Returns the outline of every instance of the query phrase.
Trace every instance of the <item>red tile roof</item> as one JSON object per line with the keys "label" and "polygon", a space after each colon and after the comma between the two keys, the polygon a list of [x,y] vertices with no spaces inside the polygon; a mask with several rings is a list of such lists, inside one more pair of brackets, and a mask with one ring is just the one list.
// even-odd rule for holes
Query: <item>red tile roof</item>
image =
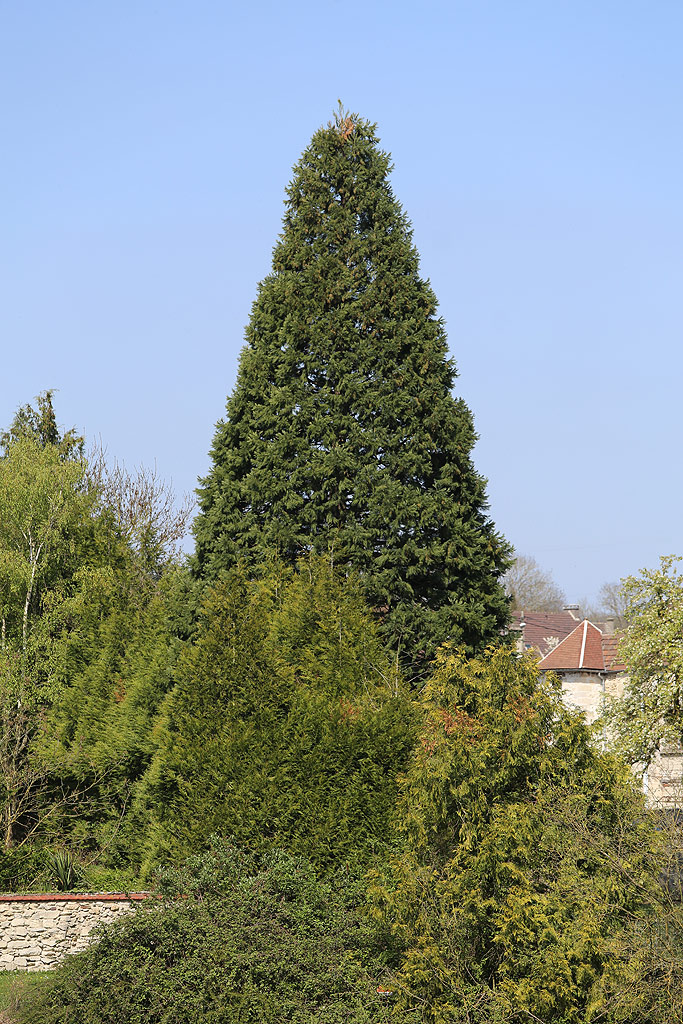
{"label": "red tile roof", "polygon": [[604,662],[601,643],[602,635],[601,631],[587,620],[578,625],[573,631],[542,659],[539,665],[539,670],[565,669],[588,669],[596,671],[604,671]]}
{"label": "red tile roof", "polygon": [[621,634],[603,635],[602,642],[605,670],[615,672],[626,672],[626,666],[618,649],[619,642],[621,638]]}
{"label": "red tile roof", "polygon": [[[524,650],[535,649],[541,658],[540,669],[570,670],[582,668],[586,670],[613,672],[623,672],[627,670],[618,651],[618,646],[621,634],[601,631],[599,627],[587,620],[580,622],[568,610],[559,613],[517,612],[512,613],[511,630],[520,631]],[[585,622],[588,622],[583,659],[583,665],[579,665]]]}
{"label": "red tile roof", "polygon": [[601,630],[588,620],[584,620],[574,630],[540,661],[538,670],[577,671],[617,672],[626,669],[618,655],[618,636],[612,635],[604,636]]}
{"label": "red tile roof", "polygon": [[546,613],[538,612],[532,613],[514,612],[512,616],[512,629],[522,630],[523,634],[522,638],[524,649],[536,649],[542,657],[546,656],[557,643],[569,635],[576,627],[579,621],[568,610],[557,613]]}

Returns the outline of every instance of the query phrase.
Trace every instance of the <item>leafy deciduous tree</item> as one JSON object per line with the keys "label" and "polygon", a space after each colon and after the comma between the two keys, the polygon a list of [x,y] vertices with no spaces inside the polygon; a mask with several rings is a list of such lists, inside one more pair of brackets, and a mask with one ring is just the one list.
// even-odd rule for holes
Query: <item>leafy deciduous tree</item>
{"label": "leafy deciduous tree", "polygon": [[642,570],[640,575],[626,578],[623,582],[627,627],[620,646],[628,670],[628,680],[622,697],[606,702],[604,718],[611,740],[630,763],[648,765],[664,743],[680,744],[683,740],[683,576],[678,567],[679,557],[665,556],[656,570]]}
{"label": "leafy deciduous tree", "polygon": [[60,559],[69,553],[71,535],[93,507],[93,497],[86,485],[84,462],[63,459],[58,447],[50,444],[43,446],[31,436],[25,436],[11,442],[0,462],[0,594],[4,595],[2,625],[5,637],[9,610],[17,597],[21,606],[20,624],[23,646],[27,640],[29,613],[42,583],[58,573]]}
{"label": "leafy deciduous tree", "polygon": [[89,516],[94,501],[85,483],[85,466],[80,460],[66,457],[58,437],[46,429],[47,441],[25,429],[5,440],[5,452],[0,461],[0,794],[3,847],[11,848],[21,830],[24,837],[34,831],[38,794],[45,789],[48,772],[31,758],[32,750],[41,715],[49,701],[49,679],[41,656],[42,632],[34,627],[47,592],[74,569],[74,538]]}
{"label": "leafy deciduous tree", "polygon": [[[25,842],[40,830],[43,839],[52,826],[66,836],[92,840],[95,821],[105,833],[125,805],[129,789],[148,764],[150,722],[168,686],[177,641],[169,621],[173,618],[160,593],[160,573],[170,566],[172,503],[169,493],[154,476],[117,479],[120,503],[114,504],[114,483],[89,467],[83,455],[83,440],[72,430],[62,435],[56,424],[50,391],[38,397],[38,408],[22,407],[1,439],[0,478],[0,820],[5,848]],[[80,836],[74,829],[74,809],[80,811]]]}

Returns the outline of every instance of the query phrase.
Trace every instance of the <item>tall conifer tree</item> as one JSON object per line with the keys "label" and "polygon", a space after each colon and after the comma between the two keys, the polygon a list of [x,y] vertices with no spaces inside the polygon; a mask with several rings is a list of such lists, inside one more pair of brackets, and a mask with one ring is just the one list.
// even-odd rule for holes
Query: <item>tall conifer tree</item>
{"label": "tall conifer tree", "polygon": [[507,565],[508,547],[488,517],[485,482],[472,466],[471,451],[476,439],[470,410],[451,391],[456,374],[431,286],[421,278],[410,226],[389,185],[390,156],[379,148],[375,125],[341,110],[332,122],[317,132],[296,167],[288,189],[283,231],[274,249],[272,272],[260,285],[247,330],[235,390],[228,400],[226,419],[218,423],[212,450],[213,466],[199,488],[196,570],[210,580],[240,560],[260,562],[269,548],[293,563],[305,551],[329,551],[336,564],[353,566],[363,578],[368,600],[382,618],[385,634],[415,665],[447,637],[474,650],[497,633],[507,617],[507,602],[499,580]]}

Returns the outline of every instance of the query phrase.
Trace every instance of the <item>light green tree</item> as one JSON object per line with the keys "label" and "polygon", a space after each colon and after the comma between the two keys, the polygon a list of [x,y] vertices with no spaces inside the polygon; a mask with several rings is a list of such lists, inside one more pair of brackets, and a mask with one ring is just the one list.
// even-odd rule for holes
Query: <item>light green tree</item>
{"label": "light green tree", "polygon": [[65,562],[74,554],[74,532],[87,518],[94,505],[94,495],[87,484],[86,465],[83,460],[64,460],[57,445],[42,445],[33,436],[23,436],[11,442],[0,460],[0,592],[3,644],[7,639],[8,625],[20,628],[22,645],[26,650],[30,613],[38,607],[42,587],[57,578]]}
{"label": "light green tree", "polygon": [[665,556],[656,569],[643,569],[639,575],[626,578],[623,582],[623,592],[626,602],[626,628],[620,647],[628,672],[628,681],[622,697],[606,703],[603,721],[613,744],[631,764],[649,765],[664,743],[681,743],[683,739],[683,576],[679,568],[680,556]]}
{"label": "light green tree", "polygon": [[27,815],[36,805],[37,795],[45,786],[48,772],[32,759],[32,747],[42,712],[49,702],[50,676],[44,656],[44,634],[36,625],[45,597],[74,567],[75,537],[88,521],[93,505],[93,496],[87,485],[84,461],[65,457],[58,443],[45,442],[27,430],[5,441],[5,453],[0,462],[0,819],[4,847],[12,847],[17,829],[23,821],[25,836],[33,827],[26,825]]}
{"label": "light green tree", "polygon": [[170,490],[156,475],[107,469],[101,457],[90,466],[83,455],[84,443],[74,430],[61,433],[55,420],[50,391],[18,411],[8,431],[0,435],[0,764],[0,824],[6,849],[52,831],[84,843],[111,833],[111,818],[120,818],[132,785],[147,765],[150,720],[168,687],[174,648],[165,573],[177,570],[172,549],[187,520],[188,509],[175,510]]}
{"label": "light green tree", "polygon": [[37,748],[42,761],[54,767],[55,790],[70,794],[70,804],[53,809],[48,833],[58,835],[104,869],[139,865],[147,821],[131,813],[137,788],[158,745],[158,708],[175,682],[175,663],[191,628],[188,611],[194,603],[189,575],[180,567],[169,566],[159,581],[142,586],[139,565],[122,543],[124,555],[106,565],[87,566],[76,574],[73,591],[55,609],[51,619],[55,634],[50,647],[54,700],[46,715]]}
{"label": "light green tree", "polygon": [[[552,679],[540,684],[534,663],[502,649],[472,662],[446,649],[421,694],[422,728],[411,764],[402,782],[396,826],[396,851],[387,871],[376,876],[372,889],[377,915],[403,946],[399,968],[389,987],[397,992],[398,1019],[443,1024],[500,1024],[525,1020],[556,1024],[584,1024],[589,1021],[649,1021],[674,1019],[645,1013],[662,991],[653,996],[657,954],[666,944],[658,916],[666,901],[659,881],[665,851],[626,766],[594,749],[580,714],[567,710]],[[680,947],[681,920],[667,912]],[[667,1005],[674,1017],[680,1000],[674,991]],[[672,973],[680,979],[682,962],[679,947]]]}

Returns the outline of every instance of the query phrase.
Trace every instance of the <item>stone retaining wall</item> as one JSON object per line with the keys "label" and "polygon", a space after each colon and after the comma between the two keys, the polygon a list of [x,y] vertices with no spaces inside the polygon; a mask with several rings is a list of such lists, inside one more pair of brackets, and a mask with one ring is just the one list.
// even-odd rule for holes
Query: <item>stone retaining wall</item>
{"label": "stone retaining wall", "polygon": [[78,952],[88,946],[93,929],[98,925],[107,924],[132,911],[136,902],[148,898],[148,893],[119,894],[58,894],[0,895],[0,970],[42,970],[53,967],[69,953]]}

